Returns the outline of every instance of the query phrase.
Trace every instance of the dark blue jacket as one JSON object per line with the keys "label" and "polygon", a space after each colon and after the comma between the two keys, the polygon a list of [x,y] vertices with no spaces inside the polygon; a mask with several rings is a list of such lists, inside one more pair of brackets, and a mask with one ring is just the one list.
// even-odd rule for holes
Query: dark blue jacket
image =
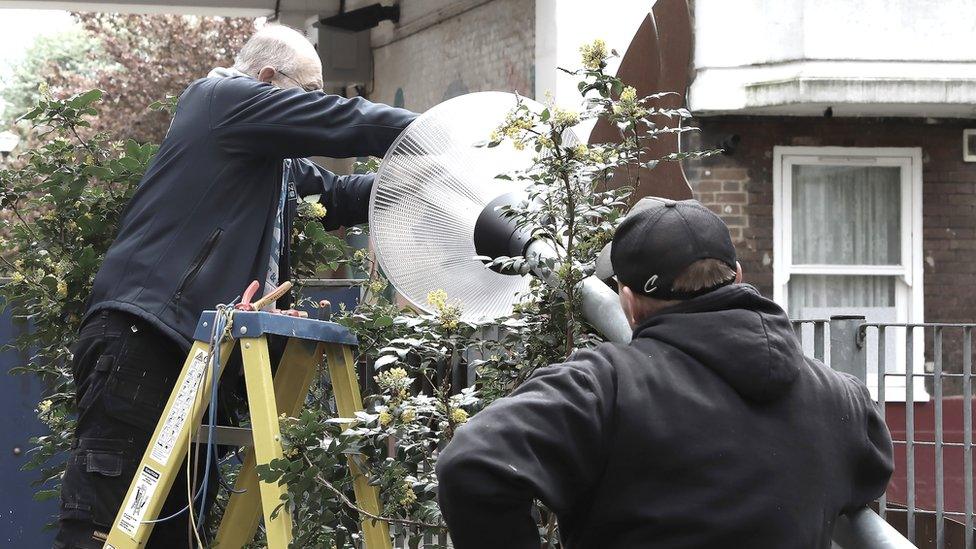
{"label": "dark blue jacket", "polygon": [[[366,222],[372,175],[337,176],[302,157],[317,155],[338,158],[369,155],[382,157],[400,132],[417,116],[413,113],[357,98],[350,99],[297,89],[280,89],[247,77],[201,79],[191,84],[181,95],[172,125],[122,217],[119,232],[95,278],[86,316],[103,309],[117,309],[142,317],[188,349],[200,312],[239,296],[251,280],[265,282],[284,159],[292,157],[294,184],[299,196],[319,194],[328,214],[323,220],[326,230]],[[297,198],[290,192],[285,236],[296,211]],[[285,255],[281,258],[281,281],[287,278],[287,235]]]}

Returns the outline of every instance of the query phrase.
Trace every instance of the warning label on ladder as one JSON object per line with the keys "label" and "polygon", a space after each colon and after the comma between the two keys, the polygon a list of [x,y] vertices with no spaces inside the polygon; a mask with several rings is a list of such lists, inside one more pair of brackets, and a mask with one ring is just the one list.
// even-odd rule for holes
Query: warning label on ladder
{"label": "warning label on ladder", "polygon": [[203,350],[198,350],[188,369],[187,374],[178,390],[175,400],[165,420],[164,425],[154,443],[150,454],[151,458],[162,465],[166,465],[183,428],[190,415],[198,391],[199,385],[207,368],[207,353]]}
{"label": "warning label on ladder", "polygon": [[147,504],[151,498],[159,482],[160,473],[145,465],[138,475],[138,480],[132,493],[122,512],[118,525],[119,529],[134,538],[147,508]]}

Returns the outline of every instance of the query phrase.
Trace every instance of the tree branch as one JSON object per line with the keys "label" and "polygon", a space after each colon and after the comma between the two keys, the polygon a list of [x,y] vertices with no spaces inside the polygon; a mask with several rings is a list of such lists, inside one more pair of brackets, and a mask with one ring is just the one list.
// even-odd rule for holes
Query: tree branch
{"label": "tree branch", "polygon": [[[436,529],[442,531],[447,531],[445,525],[427,523],[420,521],[390,517],[386,517],[374,514],[359,507],[353,502],[340,490],[322,476],[321,473],[316,473],[315,479],[339,498],[340,502],[352,510],[370,519],[385,522],[391,524],[401,524]],[[303,459],[309,467],[314,467],[314,465],[307,455],[302,454]]]}

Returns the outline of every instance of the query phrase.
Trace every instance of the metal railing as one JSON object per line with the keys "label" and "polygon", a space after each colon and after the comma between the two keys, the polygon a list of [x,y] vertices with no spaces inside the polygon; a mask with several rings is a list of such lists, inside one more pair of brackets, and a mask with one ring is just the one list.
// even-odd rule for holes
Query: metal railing
{"label": "metal railing", "polygon": [[[827,320],[794,321],[794,328],[808,355],[825,361],[831,368],[853,374],[870,386],[875,385],[874,392],[892,436],[895,448],[896,470],[888,490],[878,501],[878,514],[899,527],[910,543],[941,549],[948,547],[974,548],[972,397],[972,334],[976,324],[962,323],[868,323],[860,316],[837,316]],[[951,461],[951,482],[946,479],[947,453],[956,459]],[[947,405],[955,412],[946,416]],[[947,424],[951,437],[946,440]]]}

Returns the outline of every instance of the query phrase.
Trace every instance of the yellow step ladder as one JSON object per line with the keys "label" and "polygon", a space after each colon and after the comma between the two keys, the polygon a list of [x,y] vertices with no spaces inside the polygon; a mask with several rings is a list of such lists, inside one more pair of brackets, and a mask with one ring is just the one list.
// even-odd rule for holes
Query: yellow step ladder
{"label": "yellow step ladder", "polygon": [[[292,539],[292,518],[284,505],[272,516],[288,486],[258,481],[254,467],[283,457],[278,414],[297,415],[303,404],[321,357],[325,353],[339,415],[350,418],[363,409],[352,350],[358,341],[349,330],[335,323],[263,312],[235,311],[232,318],[230,336],[219,345],[220,365],[226,365],[236,345],[240,343],[252,430],[226,429],[242,444],[242,431],[254,446],[248,451],[217,533],[215,547],[222,549],[237,549],[252,540],[263,515],[269,549],[286,549]],[[188,450],[191,429],[198,430],[209,403],[212,385],[216,380],[209,360],[211,330],[218,319],[216,311],[205,311],[198,324],[194,343],[112,526],[104,549],[134,549],[144,547]],[[350,456],[349,466],[353,477],[357,507],[378,516],[381,509],[377,487],[370,485]],[[391,549],[388,524],[365,518],[360,524],[367,549]],[[269,334],[287,337],[285,350],[273,379],[267,338]],[[207,440],[205,426],[198,437]]]}

